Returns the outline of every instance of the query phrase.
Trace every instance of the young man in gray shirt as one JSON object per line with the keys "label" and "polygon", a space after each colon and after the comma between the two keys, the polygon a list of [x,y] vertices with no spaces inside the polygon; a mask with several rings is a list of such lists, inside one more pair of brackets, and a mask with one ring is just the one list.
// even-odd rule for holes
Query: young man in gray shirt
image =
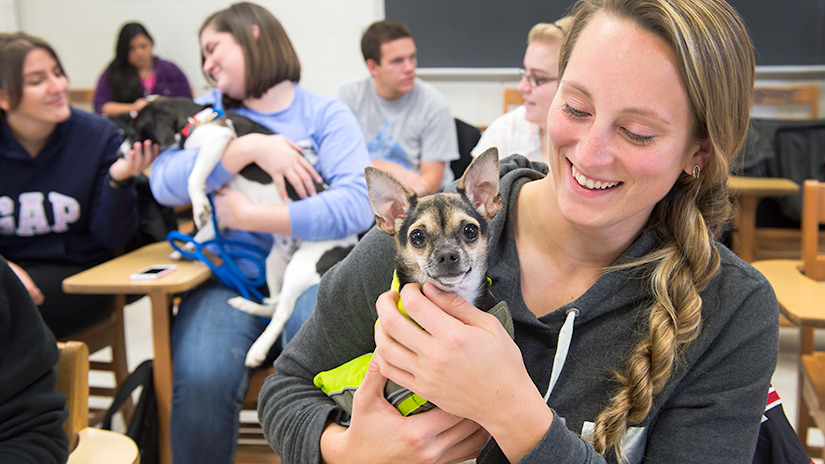
{"label": "young man in gray shirt", "polygon": [[350,107],[358,118],[374,166],[389,173],[420,195],[435,193],[455,178],[447,162],[459,158],[455,124],[446,100],[435,87],[416,77],[417,52],[411,32],[401,23],[389,19],[373,23],[365,32],[360,43],[370,76],[349,81],[340,86],[337,97]]}

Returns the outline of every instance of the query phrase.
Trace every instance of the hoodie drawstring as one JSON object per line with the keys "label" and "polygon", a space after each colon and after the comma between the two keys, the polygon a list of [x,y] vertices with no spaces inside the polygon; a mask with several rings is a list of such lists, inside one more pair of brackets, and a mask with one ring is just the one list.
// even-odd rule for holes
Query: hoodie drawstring
{"label": "hoodie drawstring", "polygon": [[566,315],[566,319],[560,331],[549,384],[548,389],[544,397],[544,401],[547,402],[561,373],[566,360],[572,338],[575,318],[581,313],[577,308],[572,308],[567,310]]}

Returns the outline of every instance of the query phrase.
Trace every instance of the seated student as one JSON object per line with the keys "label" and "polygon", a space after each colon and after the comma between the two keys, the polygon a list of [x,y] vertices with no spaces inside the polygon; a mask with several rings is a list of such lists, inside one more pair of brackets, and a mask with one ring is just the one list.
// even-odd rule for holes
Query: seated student
{"label": "seated student", "polygon": [[517,153],[523,155],[532,161],[548,161],[543,159],[547,114],[558,87],[558,72],[559,54],[565,31],[570,29],[572,18],[566,17],[552,23],[539,23],[532,27],[528,35],[528,45],[524,56],[522,73],[518,88],[524,98],[524,104],[496,118],[482,134],[481,138],[471,153],[474,158],[490,147],[497,147],[501,158]]}
{"label": "seated student", "polygon": [[[215,211],[224,227],[223,236],[269,253],[276,234],[307,240],[321,240],[346,237],[366,230],[374,218],[368,202],[364,171],[370,159],[353,114],[343,103],[300,86],[301,63],[283,26],[268,10],[257,4],[241,2],[211,14],[203,23],[198,35],[204,71],[216,90],[195,100],[246,116],[272,129],[276,135],[248,134],[232,140],[206,183],[210,192],[219,191],[215,198]],[[230,306],[227,301],[239,293],[214,279],[185,294],[172,325],[171,344],[174,386],[171,421],[172,454],[175,463],[227,463],[233,460],[237,442],[241,402],[246,393],[251,369],[243,365],[248,350],[265,328],[268,321]],[[189,200],[186,182],[198,150],[164,150],[153,166],[150,178],[153,193],[164,205],[186,204]],[[237,172],[253,161],[266,170],[281,187],[288,181],[303,198],[286,204],[266,205],[253,204],[241,191],[221,187]],[[283,342],[295,333],[314,309],[314,288],[307,292],[310,303],[298,301],[282,335]],[[319,173],[330,187],[316,195],[313,180],[320,180]],[[237,262],[242,271],[255,272],[249,263]],[[315,152],[316,158],[310,162],[300,152]],[[292,252],[284,245],[283,253]]]}
{"label": "seated student", "polygon": [[406,26],[396,21],[384,20],[373,23],[362,35],[361,48],[370,76],[346,82],[339,89],[337,96],[353,110],[360,124],[374,166],[391,174],[421,196],[439,191],[455,178],[447,163],[459,157],[455,123],[446,100],[433,86],[416,77],[417,53],[412,34]]}
{"label": "seated student", "polygon": [[147,155],[131,153],[125,158],[118,158],[117,153],[122,140],[115,126],[104,118],[71,108],[68,102],[68,79],[58,58],[51,46],[41,39],[22,33],[2,33],[0,37],[0,140],[0,251],[28,290],[55,336],[60,338],[103,319],[112,308],[113,297],[97,295],[72,295],[63,293],[61,283],[64,278],[107,260],[134,235],[137,224],[136,193],[130,178],[150,164],[157,149],[147,146]]}
{"label": "seated student", "polygon": [[94,108],[97,113],[112,117],[140,110],[146,105],[148,96],[153,95],[192,98],[190,85],[185,75],[173,62],[165,60],[153,55],[154,41],[145,27],[138,22],[130,22],[121,27],[115,49],[115,57],[105,69],[99,79],[95,90],[94,101]]}
{"label": "seated student", "polygon": [[[136,112],[143,108],[151,95],[192,98],[191,87],[184,73],[172,62],[154,56],[153,52],[154,40],[142,23],[128,22],[121,27],[115,47],[115,57],[107,66],[98,81],[94,97],[94,108],[97,113],[107,116],[123,131],[127,131],[131,122],[132,112]],[[133,241],[127,243],[127,249],[133,249],[149,243],[165,240],[167,232],[177,229],[177,221],[173,210],[159,205],[152,195],[145,175],[140,174],[135,179],[138,196],[139,224],[138,232]]]}
{"label": "seated student", "polygon": [[[501,208],[488,226],[490,292],[509,305],[516,336],[512,339],[497,318],[430,284],[405,286],[398,292],[390,290],[395,239],[375,228],[320,283],[316,310],[275,362],[275,372],[260,391],[258,413],[267,439],[285,463],[454,463],[477,457],[477,463],[744,463],[752,461],[778,348],[778,303],[767,279],[716,240],[732,209],[726,189],[729,162],[742,146],[748,125],[755,70],[752,44],[742,18],[723,0],[581,0],[576,3],[573,25],[561,49],[559,89],[548,114],[548,165],[514,155],[501,162]],[[313,376],[372,350],[376,354],[354,398],[349,426],[342,425],[347,414],[313,384]],[[388,378],[431,401],[439,407],[405,418],[383,396]],[[412,322],[398,310],[399,296]]]}
{"label": "seated student", "polygon": [[68,415],[63,395],[55,391],[58,354],[55,338],[44,324],[26,289],[2,257],[0,257],[0,354],[0,383],[3,387],[0,391],[0,463],[66,463],[69,442],[62,426]]}

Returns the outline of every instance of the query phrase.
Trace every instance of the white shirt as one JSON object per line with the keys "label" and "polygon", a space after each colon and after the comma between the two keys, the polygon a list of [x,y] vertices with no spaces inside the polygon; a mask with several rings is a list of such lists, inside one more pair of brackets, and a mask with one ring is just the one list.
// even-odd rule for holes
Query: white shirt
{"label": "white shirt", "polygon": [[492,146],[498,147],[500,159],[513,154],[519,154],[523,155],[532,161],[543,161],[541,150],[540,130],[539,125],[529,122],[525,118],[526,108],[522,105],[496,118],[483,133],[478,143],[471,153],[473,157],[476,157]]}

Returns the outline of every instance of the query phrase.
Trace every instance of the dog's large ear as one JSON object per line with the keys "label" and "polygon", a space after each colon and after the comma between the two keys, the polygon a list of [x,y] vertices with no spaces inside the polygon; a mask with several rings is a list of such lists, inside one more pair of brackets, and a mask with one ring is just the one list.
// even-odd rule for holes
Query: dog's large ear
{"label": "dog's large ear", "polygon": [[147,106],[154,104],[155,108],[153,112],[149,116],[151,120],[149,123],[153,128],[156,141],[161,147],[167,147],[171,146],[175,143],[177,134],[182,128],[172,123],[175,117],[159,100],[148,104]]}
{"label": "dog's large ear", "polygon": [[141,109],[136,116],[132,119],[130,139],[136,141],[150,140],[159,144],[162,150],[174,143],[174,138],[175,132],[169,121],[169,115],[165,114],[164,109],[164,104],[160,99],[150,102]]}
{"label": "dog's large ear", "polygon": [[489,219],[493,217],[501,207],[501,199],[499,185],[499,162],[498,151],[495,146],[485,151],[471,162],[459,182],[457,190],[464,193],[478,212]]}
{"label": "dog's large ear", "polygon": [[375,214],[376,226],[390,235],[395,235],[402,223],[412,203],[417,200],[417,195],[411,191],[389,174],[373,167],[366,167],[365,172],[369,201]]}

